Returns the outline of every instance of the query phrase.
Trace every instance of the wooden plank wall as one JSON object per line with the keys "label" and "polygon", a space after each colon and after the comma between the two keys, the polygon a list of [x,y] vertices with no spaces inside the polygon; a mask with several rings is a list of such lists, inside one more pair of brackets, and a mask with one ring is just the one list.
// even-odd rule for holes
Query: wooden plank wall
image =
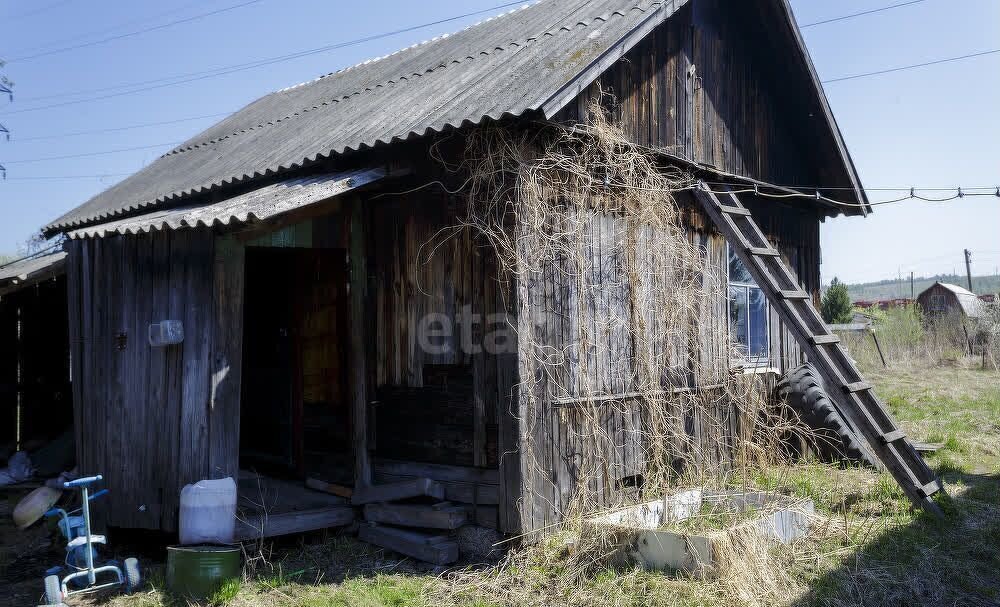
{"label": "wooden plank wall", "polygon": [[[685,6],[628,53],[555,117],[569,123],[584,119],[590,103],[604,93],[603,104],[612,110],[613,117],[637,143],[665,151],[733,173],[783,185],[817,184],[820,168],[839,161],[820,156],[810,135],[825,128],[818,118],[809,118],[802,89],[782,86],[788,68],[761,43],[770,35],[759,24],[760,19],[746,3],[699,0]],[[827,177],[825,185],[844,185]],[[836,173],[832,168],[823,174]]]}
{"label": "wooden plank wall", "polygon": [[[175,530],[180,487],[195,480],[235,474],[235,454],[209,451],[209,444],[224,445],[234,427],[232,383],[238,384],[238,372],[223,375],[223,361],[238,360],[238,336],[213,349],[216,339],[226,331],[214,326],[217,305],[235,311],[236,304],[215,295],[240,280],[236,274],[216,280],[217,267],[229,267],[223,259],[215,260],[215,234],[206,230],[188,230],[68,242],[68,301],[70,321],[79,466],[83,474],[102,473],[111,492],[107,523],[121,527]],[[147,336],[150,323],[168,319],[183,320],[186,340],[180,345],[151,348]]]}

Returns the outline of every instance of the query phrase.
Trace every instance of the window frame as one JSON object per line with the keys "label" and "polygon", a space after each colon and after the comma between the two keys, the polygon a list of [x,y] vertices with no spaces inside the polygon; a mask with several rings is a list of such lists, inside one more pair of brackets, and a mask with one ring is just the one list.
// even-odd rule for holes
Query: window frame
{"label": "window frame", "polygon": [[764,352],[758,356],[752,356],[750,342],[741,348],[741,355],[731,359],[731,365],[749,368],[758,368],[769,367],[771,358],[770,304],[761,287],[755,282],[735,281],[731,279],[730,264],[732,259],[736,259],[743,266],[742,262],[727,241],[726,248],[726,293],[726,316],[727,332],[729,339],[736,343],[732,323],[732,311],[733,299],[730,295],[731,288],[742,288],[744,292],[744,299],[747,303],[746,325],[746,334],[749,342],[753,325],[750,310],[750,291],[754,289],[758,290],[764,302],[764,311],[765,341]]}

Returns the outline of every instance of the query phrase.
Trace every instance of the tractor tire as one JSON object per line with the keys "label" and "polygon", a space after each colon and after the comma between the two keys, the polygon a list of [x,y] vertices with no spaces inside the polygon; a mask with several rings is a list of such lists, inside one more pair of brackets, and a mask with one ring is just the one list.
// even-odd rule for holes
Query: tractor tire
{"label": "tractor tire", "polygon": [[874,458],[862,439],[855,435],[833,404],[828,395],[821,377],[812,365],[806,363],[790,370],[775,388],[778,397],[787,403],[816,434],[815,447],[821,457],[826,461],[841,461],[845,460],[861,462],[877,469],[881,469],[881,463]]}
{"label": "tractor tire", "polygon": [[58,575],[49,575],[44,579],[46,605],[63,605],[63,598],[61,585],[61,581]]}
{"label": "tractor tire", "polygon": [[125,589],[127,594],[130,594],[136,591],[141,587],[142,581],[138,561],[135,557],[125,558],[124,564],[125,582]]}

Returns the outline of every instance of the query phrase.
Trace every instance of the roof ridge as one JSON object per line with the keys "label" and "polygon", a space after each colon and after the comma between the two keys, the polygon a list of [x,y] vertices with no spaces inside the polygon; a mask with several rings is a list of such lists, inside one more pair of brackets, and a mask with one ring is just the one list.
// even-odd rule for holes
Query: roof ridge
{"label": "roof ridge", "polygon": [[[223,141],[228,139],[291,119],[332,104],[339,103],[373,90],[423,76],[456,64],[460,64],[484,56],[488,57],[499,51],[528,44],[546,36],[552,36],[560,32],[568,32],[574,27],[588,27],[595,21],[607,22],[611,16],[625,17],[626,12],[637,10],[644,12],[652,7],[662,5],[664,0],[634,0],[631,6],[582,19],[578,19],[571,25],[554,25],[542,32],[523,38],[523,42],[512,42],[473,54],[469,54],[461,59],[446,59],[438,62],[436,66],[423,71],[406,74],[341,95],[308,108],[304,108],[281,117],[233,132],[229,134],[175,148],[163,154],[160,158],[179,154]],[[299,84],[290,86],[271,93],[283,92],[314,83],[331,76],[347,72],[361,66],[380,61],[395,55],[454,35],[480,25],[538,5],[547,0],[536,1],[489,18],[466,27],[454,33],[446,34],[415,44],[387,55],[380,56]]]}

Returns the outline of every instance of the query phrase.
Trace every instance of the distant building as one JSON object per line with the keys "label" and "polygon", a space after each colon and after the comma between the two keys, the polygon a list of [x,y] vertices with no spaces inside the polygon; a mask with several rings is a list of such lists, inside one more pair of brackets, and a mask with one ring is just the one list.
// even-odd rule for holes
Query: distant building
{"label": "distant building", "polygon": [[983,301],[973,293],[966,289],[953,284],[937,282],[917,296],[917,301],[926,315],[931,316],[944,316],[952,314],[957,314],[969,318],[979,318],[983,313]]}
{"label": "distant building", "polygon": [[858,300],[852,303],[855,308],[865,309],[875,307],[885,310],[892,308],[896,308],[905,307],[914,303],[910,298],[894,298],[893,299],[871,300]]}

